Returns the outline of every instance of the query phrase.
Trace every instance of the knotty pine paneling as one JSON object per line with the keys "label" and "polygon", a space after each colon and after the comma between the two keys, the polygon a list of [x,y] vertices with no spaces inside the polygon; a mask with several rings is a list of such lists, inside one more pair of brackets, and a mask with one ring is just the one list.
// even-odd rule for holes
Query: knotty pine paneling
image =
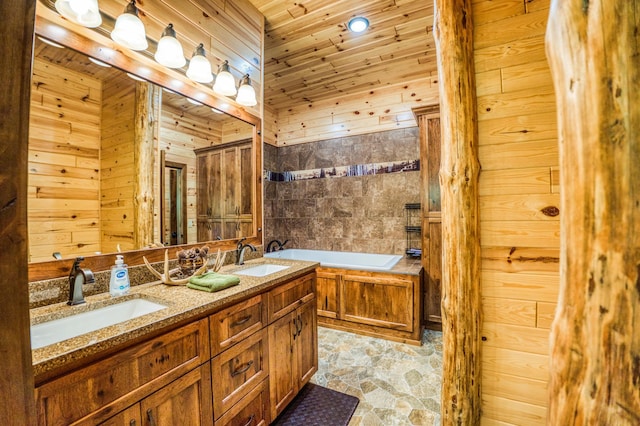
{"label": "knotty pine paneling", "polygon": [[52,260],[52,252],[58,251],[63,255],[72,252],[79,255],[89,255],[100,250],[99,229],[100,210],[99,205],[99,164],[102,87],[101,81],[73,72],[69,72],[60,66],[35,58],[33,66],[29,136],[28,216],[30,261]]}
{"label": "knotty pine paneling", "polygon": [[350,136],[416,126],[416,122],[411,109],[419,106],[439,103],[437,83],[437,75],[423,79],[398,85],[372,88],[357,94],[330,100],[316,102],[278,110],[277,122],[278,126],[277,137],[278,146],[291,145],[346,136]]}
{"label": "knotty pine paneling", "polygon": [[481,281],[484,313],[482,424],[517,424],[540,425],[545,423],[547,398],[549,327],[558,294],[559,278],[559,197],[554,188],[553,170],[558,167],[558,150],[555,95],[544,51],[544,37],[549,5],[549,0],[533,0],[529,8],[527,1],[504,1],[476,0],[473,4],[475,63],[477,82],[479,157],[482,168],[480,179]]}

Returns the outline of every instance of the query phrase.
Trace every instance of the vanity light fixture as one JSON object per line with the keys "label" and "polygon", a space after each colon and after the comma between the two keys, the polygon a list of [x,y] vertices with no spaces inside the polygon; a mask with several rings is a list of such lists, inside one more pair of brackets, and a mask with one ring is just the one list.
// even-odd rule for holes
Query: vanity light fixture
{"label": "vanity light fixture", "polygon": [[201,83],[209,83],[214,79],[211,70],[211,65],[209,61],[206,57],[204,47],[201,42],[197,47],[189,63],[189,66],[186,73],[187,77],[194,81]]}
{"label": "vanity light fixture", "polygon": [[39,36],[36,37],[44,43],[53,47],[63,49],[66,47],[43,37]]}
{"label": "vanity light fixture", "polygon": [[135,0],[131,0],[131,2],[126,6],[124,11],[117,19],[113,30],[111,33],[111,38],[117,43],[132,50],[145,50],[148,46],[144,25],[138,16],[138,10],[135,4]]}
{"label": "vanity light fixture", "polygon": [[176,37],[176,33],[173,28],[173,24],[169,23],[167,27],[164,30],[158,43],[157,49],[154,58],[160,64],[170,68],[182,68],[186,63],[186,58],[185,60],[182,46]]}
{"label": "vanity light fixture", "polygon": [[94,58],[89,56],[88,59],[93,63],[97,65],[102,67],[109,68],[111,67],[111,65]]}
{"label": "vanity light fixture", "polygon": [[348,26],[349,30],[355,33],[360,33],[364,31],[369,27],[369,20],[363,17],[354,17],[348,22]]}
{"label": "vanity light fixture", "polygon": [[237,93],[235,80],[233,76],[230,72],[229,65],[226,59],[220,66],[213,87],[214,92],[221,95],[228,96],[233,96]]}
{"label": "vanity light fixture", "polygon": [[249,74],[245,74],[242,78],[240,84],[237,95],[236,100],[240,105],[247,106],[254,106],[257,104],[256,95],[255,91],[251,84]]}
{"label": "vanity light fixture", "polygon": [[98,0],[56,0],[54,5],[56,10],[64,17],[75,23],[86,27],[93,28],[100,26],[102,22],[98,4]]}

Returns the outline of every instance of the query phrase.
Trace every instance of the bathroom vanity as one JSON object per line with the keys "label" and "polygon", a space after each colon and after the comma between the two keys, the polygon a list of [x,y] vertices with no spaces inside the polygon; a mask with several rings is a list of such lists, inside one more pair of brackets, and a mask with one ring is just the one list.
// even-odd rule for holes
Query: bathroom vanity
{"label": "bathroom vanity", "polygon": [[[228,265],[220,272],[237,274],[242,277],[239,285],[213,294],[192,290],[185,287],[152,283],[134,287],[128,298],[143,298],[167,305],[164,309],[90,333],[34,350],[33,355],[36,378],[36,397],[38,425],[98,424],[113,425],[233,425],[237,424],[266,425],[279,414],[317,370],[316,273],[317,263],[279,260],[275,263],[287,268],[261,277],[242,275],[242,271],[265,263],[265,259],[258,259],[241,266]],[[52,306],[33,310],[34,321],[57,315],[65,307]],[[87,297],[88,305],[104,302],[107,294]]]}

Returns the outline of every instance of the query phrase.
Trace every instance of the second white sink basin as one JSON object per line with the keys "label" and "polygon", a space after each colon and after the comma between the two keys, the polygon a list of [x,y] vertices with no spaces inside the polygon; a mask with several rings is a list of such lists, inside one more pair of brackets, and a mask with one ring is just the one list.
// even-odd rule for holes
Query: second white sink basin
{"label": "second white sink basin", "polygon": [[83,312],[37,324],[31,326],[31,348],[35,349],[56,343],[87,333],[145,315],[166,308],[166,305],[139,298],[125,300],[96,309]]}
{"label": "second white sink basin", "polygon": [[261,264],[245,269],[234,272],[235,274],[242,275],[252,276],[257,277],[261,277],[269,275],[289,268],[289,266],[270,264]]}

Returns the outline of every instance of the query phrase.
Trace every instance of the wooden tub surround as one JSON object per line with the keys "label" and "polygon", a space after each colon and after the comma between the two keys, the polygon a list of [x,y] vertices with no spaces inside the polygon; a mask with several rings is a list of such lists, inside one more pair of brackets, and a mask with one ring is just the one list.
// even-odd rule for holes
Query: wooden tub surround
{"label": "wooden tub surround", "polygon": [[[315,262],[281,260],[270,262],[288,266],[285,270],[261,278],[241,275],[240,285],[215,293],[200,292],[181,286],[167,286],[157,282],[135,286],[130,297],[144,297],[166,304],[167,308],[145,316],[33,351],[37,425],[89,425],[192,424],[217,426],[242,424],[267,425],[284,409],[318,369]],[[32,316],[37,320],[59,313],[65,306],[52,305],[32,310]],[[222,273],[230,273],[265,262],[259,258],[242,266],[229,265],[222,268]],[[107,294],[86,297],[89,304],[110,298]]]}

